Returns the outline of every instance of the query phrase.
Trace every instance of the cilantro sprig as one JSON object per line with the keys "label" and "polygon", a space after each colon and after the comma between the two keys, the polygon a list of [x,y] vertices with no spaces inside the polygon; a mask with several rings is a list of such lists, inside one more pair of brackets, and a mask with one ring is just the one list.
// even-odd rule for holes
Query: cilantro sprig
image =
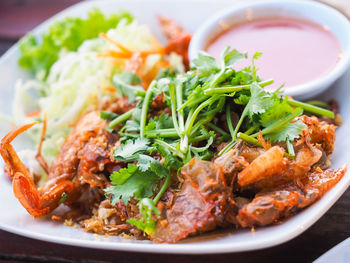
{"label": "cilantro sprig", "polygon": [[[111,120],[108,129],[117,132],[121,137],[122,145],[114,151],[114,159],[128,163],[127,167],[111,175],[111,186],[105,190],[113,204],[120,201],[126,203],[132,198],[139,200],[140,219],[131,218],[127,221],[150,235],[154,231],[159,212],[156,205],[170,184],[171,176],[193,157],[209,160],[216,154],[220,155],[230,150],[240,139],[254,145],[261,146],[258,139],[259,134],[271,142],[285,142],[290,157],[295,156],[293,142],[300,137],[301,131],[307,127],[298,117],[305,111],[333,118],[334,114],[329,110],[305,103],[299,102],[280,95],[280,88],[274,92],[268,92],[263,88],[273,83],[273,80],[263,80],[257,75],[258,70],[255,66],[255,62],[262,54],[257,52],[252,59],[252,66],[238,70],[234,69],[235,64],[248,56],[228,47],[221,53],[219,66],[213,58],[204,52],[200,52],[198,58],[193,61],[193,69],[183,74],[174,74],[169,71],[164,71],[151,84],[146,91],[141,90],[139,79],[130,73],[117,74],[114,79],[115,87],[132,102],[136,104],[135,108]],[[168,113],[157,114],[152,107],[152,102],[158,96],[162,97]],[[223,142],[228,142],[220,152],[216,153],[217,146]],[[109,121],[112,115],[104,112],[102,115]]]}

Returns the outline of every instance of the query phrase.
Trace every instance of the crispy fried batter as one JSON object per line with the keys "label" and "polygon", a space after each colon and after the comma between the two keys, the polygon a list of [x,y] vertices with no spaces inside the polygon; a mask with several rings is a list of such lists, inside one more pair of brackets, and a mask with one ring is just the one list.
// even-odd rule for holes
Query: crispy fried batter
{"label": "crispy fried batter", "polygon": [[158,18],[161,24],[164,33],[167,38],[168,38],[169,42],[165,49],[165,52],[168,53],[175,52],[183,57],[183,61],[187,69],[189,68],[188,47],[192,37],[193,36],[182,28],[182,27],[172,20],[164,17],[162,16],[158,16]]}
{"label": "crispy fried batter", "polygon": [[336,170],[330,169],[323,171],[322,170],[312,173],[305,178],[303,184],[299,186],[298,184],[294,182],[270,192],[262,192],[257,194],[253,201],[243,206],[239,211],[237,219],[239,223],[242,227],[263,226],[276,222],[281,219],[292,215],[298,210],[310,205],[320,198],[343,177],[348,167],[343,167]]}
{"label": "crispy fried batter", "polygon": [[334,151],[335,133],[335,128],[336,128],[333,124],[329,124],[326,122],[322,121],[320,122],[317,117],[314,116],[310,117],[309,117],[305,115],[299,117],[308,127],[310,131],[310,136],[312,145],[313,144],[321,144],[326,154],[329,155]]}
{"label": "crispy fried batter", "polygon": [[190,161],[187,165],[182,168],[182,173],[186,179],[179,193],[175,199],[173,206],[166,212],[166,219],[158,222],[156,232],[151,237],[152,240],[159,243],[166,242],[175,242],[192,234],[213,230],[218,226],[224,226],[233,218],[229,214],[235,211],[235,204],[232,198],[232,194],[230,188],[226,186],[224,175],[220,166],[216,165],[212,162],[202,161],[195,158]]}
{"label": "crispy fried batter", "polygon": [[267,151],[263,154],[259,156],[248,166],[244,170],[238,174],[238,181],[239,185],[243,187],[248,185],[270,177],[277,174],[281,173],[286,166],[288,161],[284,157],[284,153],[285,153],[284,149],[278,146],[274,146]]}

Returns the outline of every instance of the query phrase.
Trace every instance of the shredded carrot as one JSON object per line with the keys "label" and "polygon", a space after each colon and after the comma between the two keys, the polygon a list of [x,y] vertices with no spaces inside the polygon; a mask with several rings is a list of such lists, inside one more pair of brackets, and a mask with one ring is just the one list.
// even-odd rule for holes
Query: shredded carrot
{"label": "shredded carrot", "polygon": [[126,48],[124,46],[110,38],[104,33],[100,33],[100,37],[104,38],[106,40],[116,46],[125,53],[130,55],[131,56],[133,52]]}
{"label": "shredded carrot", "polygon": [[124,59],[129,59],[131,56],[128,54],[126,54],[122,52],[111,50],[107,50],[103,53],[101,53],[96,56],[101,57],[110,57]]}
{"label": "shredded carrot", "polygon": [[258,140],[265,150],[267,150],[271,148],[271,145],[269,141],[266,142],[265,139],[264,139],[262,134],[260,130],[257,138]]}
{"label": "shredded carrot", "polygon": [[106,89],[107,90],[112,93],[116,92],[116,89],[112,86],[107,86]]}
{"label": "shredded carrot", "polygon": [[146,57],[153,54],[164,54],[165,52],[164,48],[160,48],[158,49],[146,51],[140,51],[140,55],[143,57]]}
{"label": "shredded carrot", "polygon": [[41,110],[36,110],[31,112],[30,112],[26,114],[26,117],[35,117],[41,114]]}

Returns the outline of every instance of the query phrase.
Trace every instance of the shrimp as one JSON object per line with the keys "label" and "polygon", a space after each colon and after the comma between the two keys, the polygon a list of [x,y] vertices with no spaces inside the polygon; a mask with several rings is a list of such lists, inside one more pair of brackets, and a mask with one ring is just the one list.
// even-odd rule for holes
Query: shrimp
{"label": "shrimp", "polygon": [[270,177],[279,173],[281,173],[286,166],[288,161],[284,157],[284,153],[285,153],[284,149],[278,146],[274,146],[264,153],[256,158],[254,161],[241,172],[238,175],[238,181],[239,185],[243,187],[248,185]]}

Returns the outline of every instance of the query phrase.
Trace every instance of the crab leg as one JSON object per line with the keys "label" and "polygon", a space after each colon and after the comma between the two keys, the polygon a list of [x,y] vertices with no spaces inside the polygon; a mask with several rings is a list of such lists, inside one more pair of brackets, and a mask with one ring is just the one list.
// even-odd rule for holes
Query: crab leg
{"label": "crab leg", "polygon": [[43,124],[40,141],[37,152],[35,157],[36,159],[47,174],[49,173],[49,169],[48,165],[46,161],[42,155],[41,153],[43,144],[45,137],[47,129],[47,121],[46,114],[44,114],[43,120]]}
{"label": "crab leg", "polygon": [[55,209],[59,204],[63,193],[71,192],[74,188],[73,183],[69,181],[65,181],[54,187],[47,193],[41,196],[34,183],[31,177],[27,174],[16,173],[13,179],[13,190],[16,197],[27,211],[34,217],[40,217],[45,215],[49,213]]}
{"label": "crab leg", "polygon": [[29,174],[29,173],[28,169],[27,169],[19,158],[16,152],[10,143],[11,143],[13,139],[39,122],[35,122],[33,123],[27,124],[19,127],[9,133],[1,140],[0,145],[0,153],[5,163],[9,169],[10,171],[10,179],[11,177],[12,179],[16,172],[18,172],[22,174]]}
{"label": "crab leg", "polygon": [[39,122],[35,122],[33,123],[24,125],[17,128],[6,135],[0,142],[0,153],[10,171],[10,176],[13,180],[13,190],[16,197],[27,211],[34,217],[39,217],[49,213],[59,205],[63,192],[71,192],[74,188],[73,183],[69,181],[64,181],[52,187],[49,191],[42,195],[38,191],[27,169],[18,156],[16,152],[10,143],[20,134]]}

